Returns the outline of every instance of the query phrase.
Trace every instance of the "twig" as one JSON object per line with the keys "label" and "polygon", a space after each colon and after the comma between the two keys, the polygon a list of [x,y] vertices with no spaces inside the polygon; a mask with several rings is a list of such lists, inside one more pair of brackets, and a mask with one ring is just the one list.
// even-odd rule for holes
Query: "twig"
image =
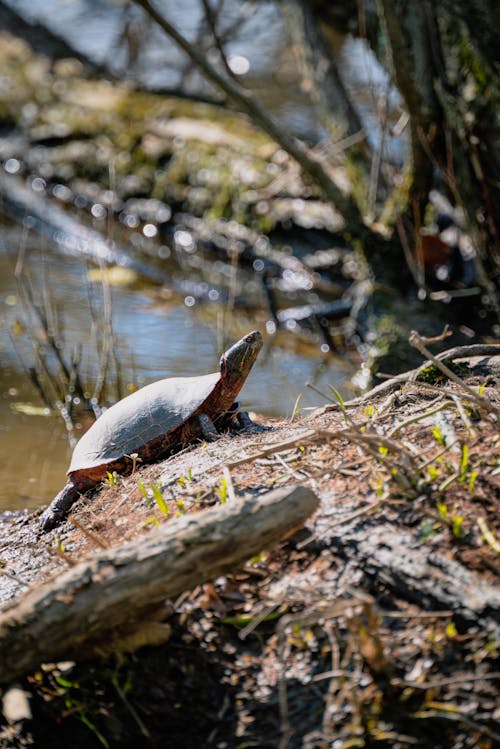
{"label": "twig", "polygon": [[326,679],[339,678],[344,678],[348,676],[348,672],[340,669],[335,669],[337,670],[332,670],[319,673],[314,675],[311,679],[312,682],[318,682]]}
{"label": "twig", "polygon": [[92,541],[98,546],[103,549],[109,549],[109,543],[102,538],[101,535],[87,528],[81,523],[72,515],[72,514],[68,516],[68,519],[72,525],[83,533],[86,537]]}
{"label": "twig", "polygon": [[450,476],[440,484],[438,488],[438,492],[443,492],[455,481],[461,477],[461,473],[460,472],[456,472]]}
{"label": "twig", "polygon": [[430,344],[440,342],[444,340],[452,335],[452,331],[447,323],[442,331],[443,332],[435,336],[430,337],[422,336],[417,333],[422,344]]}
{"label": "twig", "polygon": [[318,434],[317,430],[309,430],[294,438],[278,443],[274,443],[267,448],[261,450],[256,454],[244,457],[227,463],[228,468],[234,468],[241,465],[273,454],[277,452],[281,452],[302,442],[315,438]]}
{"label": "twig", "polygon": [[221,38],[218,32],[216,23],[217,21],[217,15],[210,4],[209,0],[201,0],[204,10],[205,19],[210,30],[217,49],[220,55],[221,60],[227,73],[232,78],[236,78],[228,62]]}
{"label": "twig", "polygon": [[489,528],[485,517],[481,516],[482,517],[477,518],[477,524],[484,538],[488,544],[496,553],[500,553],[500,544],[499,542]]}
{"label": "twig", "polygon": [[474,437],[478,434],[472,425],[470,420],[466,413],[463,405],[460,399],[456,396],[452,396],[452,399],[455,404],[459,414],[469,434]]}
{"label": "twig", "polygon": [[[413,457],[404,447],[382,436],[366,434],[344,430],[336,432],[324,430],[323,434],[336,438],[342,437],[356,443],[360,443],[365,451],[371,454],[373,458],[382,463],[390,472],[396,482],[405,490],[412,489],[412,482],[411,478],[415,473],[415,469]],[[395,465],[393,460],[382,454],[375,446],[380,445],[394,452],[399,453],[404,464],[398,467],[404,468],[404,472],[398,470],[394,472]]]}
{"label": "twig", "polygon": [[301,481],[310,476],[308,475],[305,476],[297,471],[291,468],[288,464],[280,455],[276,454],[275,456],[277,461],[284,467],[290,477],[294,476],[296,478]]}
{"label": "twig", "polygon": [[486,727],[477,722],[472,720],[458,711],[452,713],[442,710],[424,709],[413,714],[414,718],[422,719],[426,720],[430,718],[445,719],[462,723],[471,727],[481,734],[496,741],[500,741],[500,734],[492,731]]}
{"label": "twig", "polygon": [[[386,392],[397,388],[406,383],[415,381],[423,370],[429,367],[432,362],[427,360],[419,367],[413,370],[395,376],[388,380],[377,385],[373,388],[357,398],[344,402],[344,407],[349,408],[356,407]],[[437,360],[464,358],[480,356],[500,356],[500,344],[471,344],[473,345],[455,347],[446,351],[442,352],[436,356]],[[340,404],[336,403],[332,403],[317,410],[312,416],[318,416],[331,411],[340,409]],[[419,385],[431,387],[428,383],[418,383]],[[444,390],[434,388],[434,391],[446,393]],[[462,381],[459,381],[461,386],[463,385]]]}
{"label": "twig", "polygon": [[20,585],[27,587],[30,587],[30,584],[21,579],[15,575],[10,573],[4,569],[0,569],[0,575],[2,575],[15,582]]}
{"label": "twig", "polygon": [[[490,401],[477,393],[465,383],[447,366],[430,352],[424,344],[424,340],[417,331],[412,331],[408,339],[411,346],[418,350],[425,356],[452,381],[463,389],[474,401],[479,407],[497,415],[500,413]],[[435,339],[428,339],[432,341]]]}
{"label": "twig", "polygon": [[325,393],[321,390],[315,385],[309,381],[307,383],[306,381],[306,386],[318,394],[330,403],[332,403],[340,407],[340,405],[337,400],[333,400],[331,396]]}
{"label": "twig", "polygon": [[429,465],[437,461],[440,457],[451,449],[456,445],[459,444],[459,440],[457,439],[444,447],[444,448],[431,458],[428,459],[422,463],[419,467],[420,472]]}
{"label": "twig", "polygon": [[240,640],[245,640],[247,636],[253,632],[262,622],[278,608],[279,603],[275,603],[272,605],[264,606],[260,612],[261,613],[256,614],[248,624],[239,631],[238,636]]}
{"label": "twig", "polygon": [[408,687],[418,689],[434,689],[439,687],[485,680],[494,680],[500,677],[500,672],[493,672],[493,673],[474,675],[469,675],[466,673],[460,674],[458,677],[438,679],[433,681],[423,682],[416,682],[395,678],[391,680],[391,683],[398,686]]}
{"label": "twig", "polygon": [[362,443],[380,445],[386,448],[392,452],[407,455],[411,458],[406,449],[400,444],[382,435],[376,434],[358,432],[358,431],[353,432],[347,428],[340,430],[318,430],[318,434],[334,438],[342,438],[350,440],[354,442],[358,441]]}
{"label": "twig", "polygon": [[394,427],[388,432],[388,437],[392,437],[398,432],[402,429],[411,424],[420,421],[433,415],[445,409],[450,408],[452,404],[447,401],[437,407],[410,417]]}
{"label": "twig", "polygon": [[448,618],[452,617],[455,613],[451,610],[445,610],[443,611],[439,611],[417,612],[407,613],[399,611],[386,612],[386,611],[381,612],[382,618],[403,619],[419,619]]}

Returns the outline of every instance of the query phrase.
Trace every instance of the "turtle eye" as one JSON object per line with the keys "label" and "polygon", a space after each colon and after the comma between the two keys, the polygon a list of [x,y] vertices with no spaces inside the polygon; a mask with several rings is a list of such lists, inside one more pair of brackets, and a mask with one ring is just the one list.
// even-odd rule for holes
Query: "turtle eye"
{"label": "turtle eye", "polygon": [[249,334],[245,339],[246,342],[251,344],[254,338],[253,334]]}

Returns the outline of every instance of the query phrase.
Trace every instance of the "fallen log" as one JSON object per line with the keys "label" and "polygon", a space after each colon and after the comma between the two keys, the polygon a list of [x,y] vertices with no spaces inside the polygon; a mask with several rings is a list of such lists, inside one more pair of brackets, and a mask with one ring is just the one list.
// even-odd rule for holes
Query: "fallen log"
{"label": "fallen log", "polygon": [[481,625],[484,629],[497,632],[500,619],[500,590],[460,563],[437,552],[410,533],[398,531],[393,525],[385,524],[373,526],[362,522],[358,527],[348,530],[341,525],[330,535],[326,529],[329,539],[338,549],[341,555],[361,568],[366,577],[375,581],[377,585],[383,584],[401,599],[415,602],[425,610],[452,610],[456,619],[467,624]]}
{"label": "fallen log", "polygon": [[126,625],[132,627],[160,607],[165,600],[235,569],[251,557],[296,530],[317,507],[319,500],[312,490],[300,486],[291,489],[286,488],[220,506],[167,523],[158,530],[131,543],[99,553],[39,587],[31,590],[19,600],[8,605],[0,616],[0,683],[9,683],[36,669],[40,663],[77,656],[80,660],[95,650],[95,644],[109,637],[116,628]]}

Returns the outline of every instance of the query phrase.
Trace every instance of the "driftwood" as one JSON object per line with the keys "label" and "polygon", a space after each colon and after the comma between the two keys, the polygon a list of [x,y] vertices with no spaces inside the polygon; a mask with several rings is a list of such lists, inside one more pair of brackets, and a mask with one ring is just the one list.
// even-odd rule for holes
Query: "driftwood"
{"label": "driftwood", "polygon": [[[500,344],[472,344],[468,346],[458,346],[444,351],[436,355],[436,359],[444,361],[469,360],[464,362],[473,370],[484,365],[491,374],[500,372]],[[343,407],[356,407],[373,399],[387,392],[391,392],[407,382],[416,381],[421,372],[431,366],[432,362],[428,360],[416,368],[395,376],[378,384],[357,398],[344,402]],[[341,406],[336,402],[319,408],[314,413],[315,417],[331,411],[339,410]]]}
{"label": "driftwood", "polygon": [[118,548],[99,553],[56,578],[30,591],[17,603],[7,606],[0,618],[0,682],[9,683],[38,667],[40,663],[75,656],[80,659],[94,650],[95,644],[123,625],[134,628],[134,623],[146,618],[168,599],[205,581],[211,580],[232,570],[263,549],[272,545],[298,528],[318,506],[318,498],[310,489],[300,486],[293,489],[287,488],[221,506],[168,523],[156,532]]}

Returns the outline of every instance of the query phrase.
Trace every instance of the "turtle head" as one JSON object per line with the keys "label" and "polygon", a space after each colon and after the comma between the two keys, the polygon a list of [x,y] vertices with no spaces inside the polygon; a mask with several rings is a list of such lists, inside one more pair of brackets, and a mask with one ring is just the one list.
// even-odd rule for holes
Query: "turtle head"
{"label": "turtle head", "polygon": [[225,384],[227,389],[234,390],[235,396],[242,386],[250,371],[263,345],[262,335],[257,331],[253,331],[239,340],[221,356],[220,363],[221,377]]}

